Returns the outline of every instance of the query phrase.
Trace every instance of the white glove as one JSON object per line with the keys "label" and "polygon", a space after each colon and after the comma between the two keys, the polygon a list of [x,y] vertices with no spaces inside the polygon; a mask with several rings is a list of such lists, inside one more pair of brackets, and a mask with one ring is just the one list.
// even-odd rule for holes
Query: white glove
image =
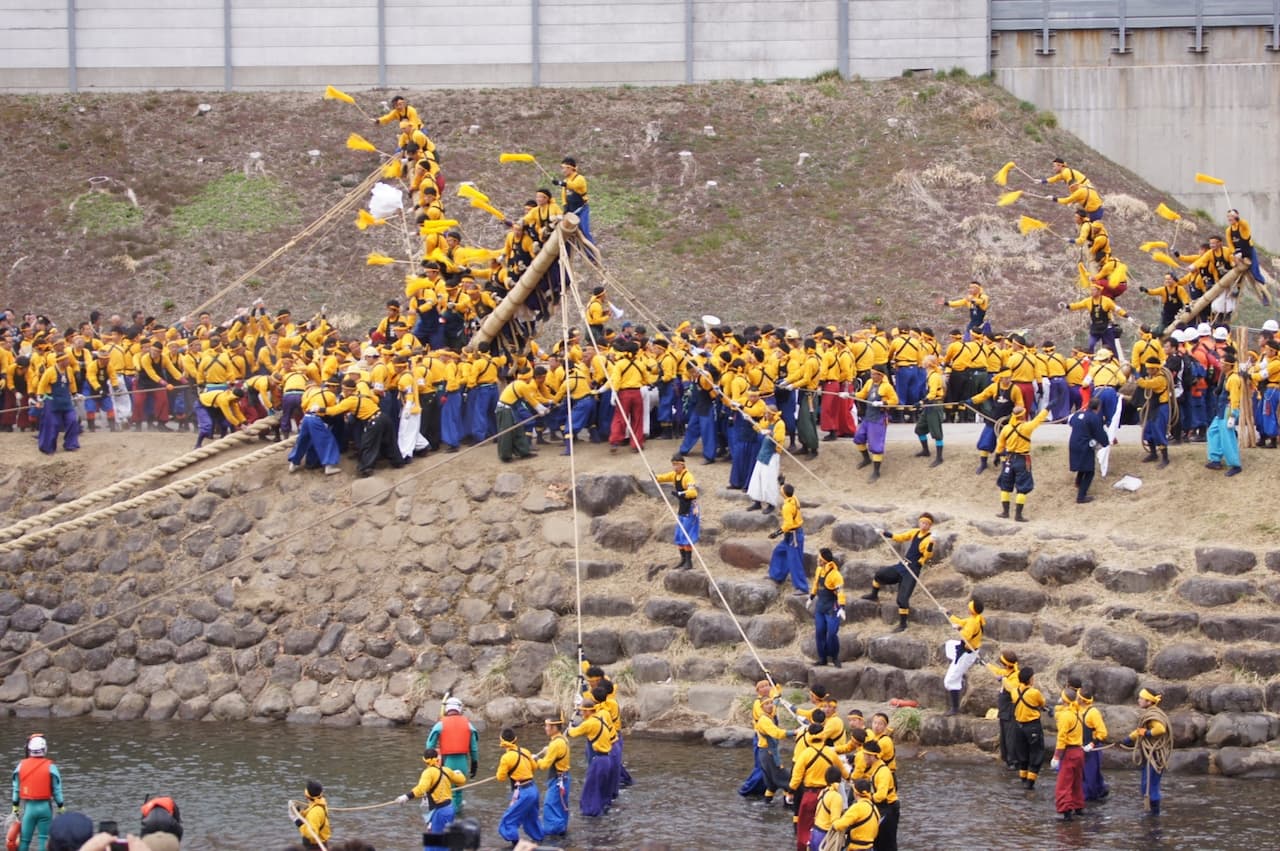
{"label": "white glove", "polygon": [[815,599],[811,597],[806,600],[805,606],[806,610],[812,613],[815,607]]}
{"label": "white glove", "polygon": [[852,394],[843,391],[838,394],[839,398],[844,399],[849,399],[853,398]]}
{"label": "white glove", "polygon": [[846,618],[846,615],[844,607],[837,608],[837,618],[840,622],[844,622]]}
{"label": "white glove", "polygon": [[540,404],[535,407],[536,413],[540,416],[545,415],[549,409],[544,405]]}
{"label": "white glove", "polygon": [[880,400],[868,401],[868,405],[872,407],[883,407],[884,403]]}
{"label": "white glove", "polygon": [[402,794],[395,799],[397,804],[403,804],[408,802],[409,798],[407,794]]}
{"label": "white glove", "polygon": [[1083,751],[1087,753],[1091,752],[1095,749],[1094,745],[1091,741],[1090,743],[1083,745]]}
{"label": "white glove", "polygon": [[1059,770],[1060,764],[1060,760],[1057,758],[1053,758],[1051,761],[1051,769],[1055,771]]}
{"label": "white glove", "polygon": [[574,704],[575,708],[580,707],[583,703],[583,694],[579,693],[575,695]]}
{"label": "white glove", "polygon": [[313,406],[308,409],[307,413],[312,414],[317,414],[321,412],[322,408],[319,406]]}
{"label": "white glove", "polygon": [[1236,429],[1236,419],[1233,417],[1229,417],[1226,421],[1227,429]]}

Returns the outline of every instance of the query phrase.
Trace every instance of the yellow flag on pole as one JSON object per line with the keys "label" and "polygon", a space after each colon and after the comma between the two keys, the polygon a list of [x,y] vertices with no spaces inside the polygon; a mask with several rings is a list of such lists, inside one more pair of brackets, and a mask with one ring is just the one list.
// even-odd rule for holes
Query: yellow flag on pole
{"label": "yellow flag on pole", "polygon": [[1177,221],[1182,218],[1180,214],[1170,208],[1165,204],[1162,201],[1155,210],[1156,214],[1169,221]]}
{"label": "yellow flag on pole", "polygon": [[1139,247],[1143,252],[1149,252],[1156,248],[1168,248],[1168,243],[1163,241],[1150,241],[1142,243]]}
{"label": "yellow flag on pole", "polygon": [[1083,263],[1078,263],[1078,285],[1083,289],[1088,290],[1091,288],[1092,284],[1087,271]]}
{"label": "yellow flag on pole", "polygon": [[374,217],[371,213],[363,209],[359,209],[357,216],[356,225],[358,229],[362,231],[371,226],[378,226],[386,224],[386,219]]}
{"label": "yellow flag on pole", "polygon": [[506,215],[497,209],[486,201],[478,199],[471,199],[471,206],[484,211],[501,221],[506,221]]}
{"label": "yellow flag on pole", "polygon": [[1197,172],[1195,175],[1195,180],[1200,183],[1222,186],[1225,185],[1225,181],[1221,179],[1202,173]]}
{"label": "yellow flag on pole", "polygon": [[526,153],[517,153],[505,152],[500,154],[500,163],[527,162],[536,162],[534,155]]}
{"label": "yellow flag on pole", "polygon": [[1031,232],[1047,228],[1047,223],[1024,215],[1022,215],[1019,220],[1018,226],[1021,234],[1026,235]]}
{"label": "yellow flag on pole", "polygon": [[363,137],[356,133],[352,133],[347,137],[346,145],[349,149],[370,152],[378,152],[373,144]]}
{"label": "yellow flag on pole", "polygon": [[448,219],[432,220],[428,219],[421,224],[420,233],[425,234],[442,232],[451,228],[458,226],[459,222],[455,219]]}
{"label": "yellow flag on pole", "polygon": [[1003,207],[1008,206],[1016,202],[1023,195],[1023,190],[1017,190],[1003,194],[997,202],[997,206]]}
{"label": "yellow flag on pole", "polygon": [[500,252],[480,247],[458,247],[454,253],[454,261],[462,265],[476,265],[488,262],[500,254]]}
{"label": "yellow flag on pole", "polygon": [[374,253],[370,253],[367,258],[367,265],[372,266],[380,266],[389,265],[398,262],[393,258],[384,254]]}
{"label": "yellow flag on pole", "polygon": [[1000,186],[1006,186],[1009,174],[1015,166],[1015,161],[1009,161],[994,175],[993,179],[996,184]]}
{"label": "yellow flag on pole", "polygon": [[1150,255],[1152,260],[1163,264],[1177,270],[1181,271],[1182,267],[1179,263],[1166,253],[1161,251],[1155,251]]}
{"label": "yellow flag on pole", "polygon": [[324,99],[331,100],[337,100],[352,104],[356,104],[354,98],[348,94],[330,85],[328,85],[324,93]]}
{"label": "yellow flag on pole", "polygon": [[462,183],[458,186],[457,195],[472,200],[479,200],[486,203],[490,202],[490,198],[476,188],[474,184],[468,183]]}

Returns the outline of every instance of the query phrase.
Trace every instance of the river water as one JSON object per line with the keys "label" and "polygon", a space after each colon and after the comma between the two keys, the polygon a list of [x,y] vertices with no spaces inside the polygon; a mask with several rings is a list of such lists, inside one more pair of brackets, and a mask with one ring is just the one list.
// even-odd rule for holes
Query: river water
{"label": "river water", "polygon": [[[282,849],[298,836],[287,815],[287,799],[302,799],[304,778],[315,777],[325,785],[330,807],[359,806],[391,800],[417,782],[425,729],[337,729],[295,725],[226,725],[210,723],[119,723],[82,719],[4,720],[0,728],[0,751],[17,763],[27,734],[38,729],[50,737],[51,755],[60,766],[68,808],[130,827],[137,824],[139,806],[147,795],[169,794],[179,801],[186,830],[183,848],[199,851]],[[1052,774],[1046,770],[1040,789],[1028,794],[996,762],[973,764],[930,760],[900,761],[902,849],[1214,849],[1232,851],[1278,847],[1275,820],[1280,811],[1280,781],[1246,781],[1200,776],[1166,777],[1164,814],[1157,819],[1142,816],[1135,772],[1111,772],[1112,797],[1083,821],[1066,825],[1054,822]],[[633,738],[627,740],[627,764],[636,781],[606,818],[587,821],[574,812],[564,849],[630,849],[642,839],[660,840],[677,849],[736,849],[740,851],[783,851],[794,847],[790,817],[781,806],[740,799],[735,789],[750,770],[752,751]],[[420,849],[419,807],[414,803],[357,813],[333,813],[334,839],[361,837],[382,851]],[[494,829],[508,798],[505,784],[491,783],[467,793],[466,812],[481,822],[484,848],[504,848]],[[496,730],[482,734],[481,777],[491,776],[498,752]],[[540,729],[522,731],[522,743],[536,751],[546,742]],[[574,805],[583,771],[578,742],[574,742]]]}

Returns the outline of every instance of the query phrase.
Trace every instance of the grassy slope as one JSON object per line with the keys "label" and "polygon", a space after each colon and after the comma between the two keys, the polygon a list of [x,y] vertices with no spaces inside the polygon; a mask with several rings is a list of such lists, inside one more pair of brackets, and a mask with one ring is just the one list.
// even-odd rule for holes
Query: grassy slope
{"label": "grassy slope", "polygon": [[[1075,252],[1050,235],[1020,237],[1014,225],[1019,211],[1048,220],[1064,234],[1071,228],[1065,208],[1036,199],[998,210],[990,174],[1011,157],[1038,175],[1056,153],[1085,170],[1118,205],[1110,220],[1117,249],[1141,281],[1155,281],[1161,270],[1135,250],[1139,241],[1168,237],[1168,226],[1148,212],[1162,196],[1057,128],[1051,115],[1036,112],[983,80],[919,78],[872,83],[827,79],[647,89],[438,91],[413,97],[438,144],[449,184],[449,213],[462,219],[469,244],[498,245],[501,225],[451,196],[459,180],[472,179],[505,211],[516,212],[540,179],[531,165],[498,165],[501,150],[532,150],[548,167],[572,152],[592,182],[593,216],[612,273],[665,318],[713,312],[730,321],[756,319],[793,324],[919,321],[943,330],[960,316],[939,317],[934,298],[959,293],[972,275],[990,284],[994,323],[1067,339],[1084,326],[1055,312],[1053,304],[1074,293]],[[11,174],[9,216],[0,235],[0,265],[7,302],[71,320],[95,306],[108,311],[138,308],[171,320],[235,278],[328,208],[376,164],[373,155],[349,152],[342,143],[352,129],[389,148],[389,131],[373,128],[351,107],[309,95],[154,94],[0,98],[0,122],[22,131],[0,154],[0,170]],[[318,239],[304,242],[214,308],[225,312],[257,295],[303,313],[325,301],[354,320],[375,317],[383,298],[400,290],[397,272],[363,265],[366,251],[404,252],[398,227],[359,233],[346,215]],[[226,175],[240,172],[250,151],[260,151],[272,185],[244,187]],[[195,115],[201,99],[214,106],[208,116]],[[1015,174],[1010,188],[1029,186]],[[111,197],[84,196],[93,187]],[[1154,301],[1141,314],[1155,317]]]}

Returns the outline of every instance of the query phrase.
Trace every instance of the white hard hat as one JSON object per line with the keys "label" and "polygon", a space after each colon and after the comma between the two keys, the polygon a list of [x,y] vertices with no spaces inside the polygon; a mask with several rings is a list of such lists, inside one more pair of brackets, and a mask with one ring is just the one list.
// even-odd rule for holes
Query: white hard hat
{"label": "white hard hat", "polygon": [[1269,319],[1264,322],[1261,330],[1271,332],[1280,332],[1280,324],[1274,319]]}
{"label": "white hard hat", "polygon": [[27,748],[30,754],[35,755],[44,755],[47,751],[47,742],[43,735],[35,734],[28,739]]}
{"label": "white hard hat", "polygon": [[1211,336],[1212,332],[1211,326],[1207,323],[1200,323],[1196,329],[1197,335],[1200,337]]}
{"label": "white hard hat", "polygon": [[461,712],[463,708],[463,704],[461,700],[455,697],[453,698],[449,698],[445,703],[445,708],[446,712]]}
{"label": "white hard hat", "polygon": [[1226,327],[1220,326],[1214,330],[1212,335],[1214,340],[1224,341],[1229,339],[1229,333]]}
{"label": "white hard hat", "polygon": [[1193,329],[1184,329],[1182,330],[1175,330],[1172,335],[1173,339],[1177,342],[1184,343],[1197,339],[1198,335]]}
{"label": "white hard hat", "polygon": [[364,358],[375,357],[379,356],[378,350],[372,347],[366,347],[362,353]]}

